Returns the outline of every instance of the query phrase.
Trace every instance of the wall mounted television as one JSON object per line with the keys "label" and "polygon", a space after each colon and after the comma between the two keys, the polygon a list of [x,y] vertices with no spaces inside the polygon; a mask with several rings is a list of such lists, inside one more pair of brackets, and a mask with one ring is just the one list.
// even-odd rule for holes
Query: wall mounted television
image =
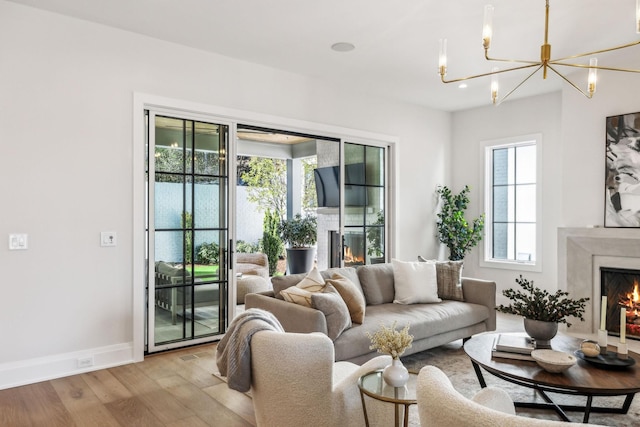
{"label": "wall mounted television", "polygon": [[[318,207],[339,207],[340,199],[340,195],[339,166],[331,166],[318,168],[314,170]],[[367,190],[364,186],[365,182],[365,163],[356,163],[354,164],[345,165],[345,206],[368,206]]]}

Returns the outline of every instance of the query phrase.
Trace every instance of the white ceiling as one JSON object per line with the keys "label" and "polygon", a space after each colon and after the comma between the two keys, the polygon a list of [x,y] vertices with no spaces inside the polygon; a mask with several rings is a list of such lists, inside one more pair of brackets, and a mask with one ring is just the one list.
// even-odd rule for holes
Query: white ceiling
{"label": "white ceiling", "polygon": [[[447,37],[449,50],[449,79],[491,71],[492,64],[484,60],[481,37],[484,4],[489,3],[495,5],[494,34],[491,55],[496,57],[538,60],[544,33],[544,0],[243,0],[9,0],[18,3],[115,27],[184,45],[325,80],[337,85],[438,109],[450,111],[490,104],[489,78],[471,80],[467,89],[459,89],[456,84],[441,84],[437,71],[438,38]],[[635,30],[635,0],[551,0],[549,42],[552,46],[552,57],[566,56],[627,43],[640,39]],[[511,96],[514,98],[558,90],[564,82],[552,75],[545,81],[537,74]],[[599,65],[630,66],[640,68],[640,47],[634,47],[612,54],[598,55]],[[527,75],[513,71],[500,77],[503,94]],[[351,52],[335,52],[329,47],[336,42],[351,42],[357,47]],[[615,78],[615,73],[600,71],[599,90],[605,90],[606,80]],[[583,71],[574,71],[577,85],[585,87],[587,74]]]}

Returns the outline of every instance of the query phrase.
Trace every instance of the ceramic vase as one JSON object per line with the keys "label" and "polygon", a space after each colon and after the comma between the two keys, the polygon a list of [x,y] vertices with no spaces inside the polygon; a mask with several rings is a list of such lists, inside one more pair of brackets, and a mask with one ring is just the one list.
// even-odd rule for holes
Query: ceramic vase
{"label": "ceramic vase", "polygon": [[551,339],[554,338],[558,330],[558,323],[535,320],[524,318],[524,328],[526,333],[535,340],[535,348],[551,348]]}
{"label": "ceramic vase", "polygon": [[399,358],[393,359],[392,363],[384,368],[383,373],[383,378],[385,382],[389,385],[393,387],[403,387],[407,383],[409,376],[408,370],[404,366]]}

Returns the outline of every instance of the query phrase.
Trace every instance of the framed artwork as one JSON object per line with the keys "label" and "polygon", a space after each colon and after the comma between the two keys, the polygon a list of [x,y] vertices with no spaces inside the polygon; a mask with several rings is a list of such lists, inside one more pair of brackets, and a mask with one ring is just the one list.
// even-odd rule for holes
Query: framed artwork
{"label": "framed artwork", "polygon": [[605,195],[605,227],[640,227],[640,112],[608,117],[606,121],[606,160]]}

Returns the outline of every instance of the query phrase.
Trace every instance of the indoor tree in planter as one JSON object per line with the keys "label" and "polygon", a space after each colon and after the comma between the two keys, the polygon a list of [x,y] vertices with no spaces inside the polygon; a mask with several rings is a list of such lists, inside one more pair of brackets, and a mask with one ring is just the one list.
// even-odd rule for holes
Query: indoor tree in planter
{"label": "indoor tree in planter", "polygon": [[454,194],[447,186],[439,186],[436,191],[441,200],[441,209],[437,216],[437,227],[439,235],[439,240],[448,247],[450,252],[449,259],[453,261],[462,260],[467,252],[477,245],[482,238],[484,227],[484,214],[474,220],[470,223],[466,220],[464,214],[470,201],[468,195],[470,188],[466,184],[464,188],[459,194]]}
{"label": "indoor tree in planter", "polygon": [[304,217],[300,214],[296,214],[293,218],[283,220],[280,224],[280,234],[283,242],[289,245],[287,249],[287,261],[290,274],[305,273],[312,269],[315,256],[315,249],[313,246],[317,240],[317,217],[309,215]]}

